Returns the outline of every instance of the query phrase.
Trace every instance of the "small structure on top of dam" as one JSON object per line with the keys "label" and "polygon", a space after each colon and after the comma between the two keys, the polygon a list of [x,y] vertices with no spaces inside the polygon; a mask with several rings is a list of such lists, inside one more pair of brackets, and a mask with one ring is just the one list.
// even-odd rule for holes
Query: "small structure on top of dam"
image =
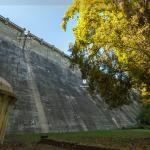
{"label": "small structure on top of dam", "polygon": [[0,76],[0,143],[3,143],[4,138],[6,130],[8,118],[9,113],[16,100],[16,97],[14,96],[12,88],[9,83],[2,78]]}
{"label": "small structure on top of dam", "polygon": [[[70,61],[69,57],[52,45],[37,37],[31,33],[13,23],[6,18],[0,16],[0,76],[9,82],[13,89],[17,99],[14,110],[9,117],[9,122],[7,130],[8,133],[19,132],[39,132],[43,133],[52,132],[58,132],[81,131],[94,130],[118,128],[133,126],[137,123],[136,119],[139,112],[139,107],[136,101],[132,104],[128,106],[124,106],[118,109],[110,110],[99,95],[98,95],[93,99],[84,88],[81,87],[82,82],[81,75],[79,70],[70,70]],[[133,98],[136,99],[136,95],[133,94]]]}

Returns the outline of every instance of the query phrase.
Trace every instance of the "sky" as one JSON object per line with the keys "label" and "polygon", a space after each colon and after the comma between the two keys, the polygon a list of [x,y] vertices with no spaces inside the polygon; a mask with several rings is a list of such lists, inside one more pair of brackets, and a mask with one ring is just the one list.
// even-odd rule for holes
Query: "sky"
{"label": "sky", "polygon": [[47,42],[53,45],[65,53],[69,55],[68,49],[69,42],[74,42],[73,34],[72,32],[72,28],[75,24],[75,23],[72,19],[69,23],[66,32],[63,31],[61,27],[61,21],[63,16],[65,12],[69,6],[71,4],[72,0],[13,0],[0,0],[0,15],[1,15],[6,18],[7,18],[11,19],[9,20],[20,26],[23,28],[25,28],[38,37],[43,39]]}

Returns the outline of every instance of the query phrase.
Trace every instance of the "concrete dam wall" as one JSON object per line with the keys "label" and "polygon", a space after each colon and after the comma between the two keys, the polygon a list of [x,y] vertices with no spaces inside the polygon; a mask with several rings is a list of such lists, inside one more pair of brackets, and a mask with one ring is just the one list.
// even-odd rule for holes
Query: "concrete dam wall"
{"label": "concrete dam wall", "polygon": [[139,109],[138,105],[136,101],[129,106],[124,106],[120,109],[110,110],[108,108],[99,95],[97,95],[95,99],[92,99],[85,89],[81,87],[82,81],[79,70],[73,71],[69,68],[70,61],[69,57],[59,50],[58,49],[32,34],[30,32],[26,33],[24,29],[14,24],[4,17],[0,16],[0,76],[9,82],[13,88],[15,94],[17,98],[17,102],[11,115],[9,118],[9,123],[7,131],[8,133],[17,132],[43,132],[41,133],[51,132],[84,131],[90,130],[105,129],[120,128],[135,125]]}

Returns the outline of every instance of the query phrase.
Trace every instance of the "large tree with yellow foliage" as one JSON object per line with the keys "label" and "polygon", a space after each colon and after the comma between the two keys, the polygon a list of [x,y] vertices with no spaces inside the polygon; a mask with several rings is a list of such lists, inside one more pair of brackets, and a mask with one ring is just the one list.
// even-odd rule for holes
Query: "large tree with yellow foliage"
{"label": "large tree with yellow foliage", "polygon": [[62,26],[65,31],[70,18],[76,20],[76,24],[73,29],[75,40],[71,52],[72,64],[78,64],[80,69],[82,73],[83,78],[87,78],[89,85],[89,89],[92,93],[99,92],[109,106],[113,107],[117,107],[131,102],[131,97],[133,89],[137,89],[139,92],[143,103],[150,104],[150,4],[149,0],[74,0],[72,4],[68,9],[65,14],[62,22]]}

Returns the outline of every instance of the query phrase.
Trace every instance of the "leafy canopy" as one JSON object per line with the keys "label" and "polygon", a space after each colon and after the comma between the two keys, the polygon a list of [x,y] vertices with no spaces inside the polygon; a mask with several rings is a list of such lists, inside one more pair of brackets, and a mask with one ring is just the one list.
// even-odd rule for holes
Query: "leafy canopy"
{"label": "leafy canopy", "polygon": [[73,29],[75,41],[72,48],[71,52],[72,64],[78,64],[84,78],[88,79],[89,85],[89,89],[91,93],[99,92],[106,102],[110,107],[117,107],[131,102],[131,97],[133,89],[139,89],[141,98],[143,103],[150,104],[150,23],[150,2],[147,0],[74,0],[72,4],[68,9],[65,14],[62,23],[62,28],[66,30],[69,19],[73,19],[76,20],[76,24]]}

